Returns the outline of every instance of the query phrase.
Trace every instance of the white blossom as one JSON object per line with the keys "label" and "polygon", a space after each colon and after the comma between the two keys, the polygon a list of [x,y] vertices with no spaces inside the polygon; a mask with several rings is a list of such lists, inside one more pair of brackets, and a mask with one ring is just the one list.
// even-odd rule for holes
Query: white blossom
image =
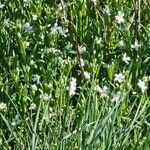
{"label": "white blossom", "polygon": [[57,21],[51,29],[51,33],[54,34],[59,34],[65,36],[63,37],[67,37],[66,33],[67,34],[68,33],[68,29],[64,29],[60,26],[58,26]]}
{"label": "white blossom", "polygon": [[13,120],[12,125],[15,126],[21,123],[21,118],[20,120],[19,115],[16,115],[14,119]]}
{"label": "white blossom", "polygon": [[101,89],[100,94],[101,92],[101,97],[104,98],[104,97],[108,97],[108,87],[107,86],[103,86]]}
{"label": "white blossom", "polygon": [[17,34],[20,39],[21,37],[21,33],[18,32]]}
{"label": "white blossom", "polygon": [[7,108],[7,104],[2,102],[0,104],[0,110],[8,109]]}
{"label": "white blossom", "polygon": [[95,40],[96,44],[102,44],[102,38],[100,37],[101,38],[96,37]]}
{"label": "white blossom", "polygon": [[63,29],[62,28],[60,25],[59,27],[57,23],[55,23],[53,27],[51,29],[51,33],[53,34],[57,34],[61,33]]}
{"label": "white blossom", "polygon": [[34,32],[33,31],[33,27],[29,24],[31,23],[26,22],[23,27],[24,27],[25,31],[28,33]]}
{"label": "white blossom", "polygon": [[10,22],[9,17],[8,19],[4,19],[4,23],[3,21],[4,26],[9,27],[10,26]]}
{"label": "white blossom", "polygon": [[36,84],[32,84],[34,85],[31,85],[31,89],[34,91],[37,91],[38,88],[37,88]]}
{"label": "white blossom", "polygon": [[138,50],[139,46],[140,48],[140,43],[139,45],[137,38],[134,43],[135,44],[131,44],[131,48],[134,49]]}
{"label": "white blossom", "polygon": [[94,87],[94,91],[101,92],[101,89],[99,85],[95,85]]}
{"label": "white blossom", "polygon": [[118,44],[119,47],[124,47],[125,45],[123,40],[120,40]]}
{"label": "white blossom", "polygon": [[46,86],[50,89],[54,86],[52,85],[54,84],[50,83]]}
{"label": "white blossom", "polygon": [[81,64],[80,64],[83,68],[85,64],[85,61],[81,58],[80,60]]}
{"label": "white blossom", "polygon": [[124,22],[124,13],[120,11],[118,11],[118,13],[115,17],[116,20],[119,24]]}
{"label": "white blossom", "polygon": [[32,60],[30,60],[30,65],[34,65],[36,63]]}
{"label": "white blossom", "polygon": [[109,17],[111,14],[110,9],[106,4],[104,11]]}
{"label": "white blossom", "polygon": [[58,8],[61,10],[65,8],[66,6],[67,5],[63,2],[62,2],[58,4]]}
{"label": "white blossom", "polygon": [[135,91],[133,91],[132,94],[135,95],[138,93]]}
{"label": "white blossom", "polygon": [[138,85],[142,92],[143,94],[147,89],[148,88],[145,83],[145,82],[139,79],[138,81]]}
{"label": "white blossom", "polygon": [[88,79],[86,80],[90,79],[90,73],[86,71],[84,71],[84,75],[85,79]]}
{"label": "white blossom", "polygon": [[29,3],[29,0],[23,0],[25,4],[26,3]]}
{"label": "white blossom", "polygon": [[57,49],[52,47],[53,48],[47,48],[46,51],[47,53],[51,53],[56,54],[54,53],[61,52]]}
{"label": "white blossom", "polygon": [[95,6],[97,1],[98,0],[91,0],[92,4],[93,2]]}
{"label": "white blossom", "polygon": [[130,59],[131,61],[130,56],[129,58],[125,52],[123,55],[123,56],[122,60],[127,64],[129,64]]}
{"label": "white blossom", "polygon": [[34,75],[33,76],[32,81],[37,83],[38,85],[40,82],[40,76],[36,74]]}
{"label": "white blossom", "polygon": [[69,92],[69,96],[72,96],[76,94],[76,87],[77,85],[76,80],[77,82],[76,78],[73,78],[72,76],[70,83],[69,90],[68,88]]}
{"label": "white blossom", "polygon": [[34,21],[37,20],[37,15],[34,15],[33,13],[32,18]]}
{"label": "white blossom", "polygon": [[95,85],[94,90],[100,93],[101,97],[101,98],[105,98],[108,97],[108,87],[107,86],[103,86],[102,89],[99,85]]}
{"label": "white blossom", "polygon": [[3,9],[5,5],[0,2],[0,9]]}
{"label": "white blossom", "polygon": [[120,98],[121,100],[121,92],[119,90],[115,95],[115,93],[111,96],[113,96],[111,100],[113,102],[118,102],[119,100]]}
{"label": "white blossom", "polygon": [[35,103],[31,103],[29,109],[30,110],[34,110],[36,108],[36,104]]}
{"label": "white blossom", "polygon": [[22,0],[24,1],[24,5],[25,7],[29,5],[29,0]]}
{"label": "white blossom", "polygon": [[150,80],[150,76],[144,76],[143,79],[144,82],[148,82]]}
{"label": "white blossom", "polygon": [[115,78],[114,81],[116,81],[120,83],[122,83],[123,82],[125,78],[123,74],[122,76],[122,73],[118,73],[120,74],[115,74]]}
{"label": "white blossom", "polygon": [[79,46],[78,48],[80,53],[82,53],[86,51],[86,47],[82,46]]}
{"label": "white blossom", "polygon": [[47,100],[52,97],[50,96],[52,95],[48,95],[47,93],[44,93],[40,94],[40,99],[43,100]]}

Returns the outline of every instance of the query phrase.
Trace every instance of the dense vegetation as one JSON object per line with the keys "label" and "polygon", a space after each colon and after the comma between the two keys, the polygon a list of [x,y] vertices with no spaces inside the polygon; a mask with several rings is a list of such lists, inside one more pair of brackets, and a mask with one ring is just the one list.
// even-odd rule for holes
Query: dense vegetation
{"label": "dense vegetation", "polygon": [[60,0],[1,0],[0,5],[0,109],[0,149],[5,150],[36,150],[34,149],[44,150],[49,149],[88,150],[149,150],[150,148],[150,47],[150,1],[146,0],[109,0],[103,1],[97,0],[68,0],[64,1]]}

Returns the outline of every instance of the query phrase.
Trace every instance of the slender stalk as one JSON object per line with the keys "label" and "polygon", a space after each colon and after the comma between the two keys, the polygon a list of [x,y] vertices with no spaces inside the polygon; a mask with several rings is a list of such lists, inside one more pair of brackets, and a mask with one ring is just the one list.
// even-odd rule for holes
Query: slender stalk
{"label": "slender stalk", "polygon": [[81,62],[81,54],[79,50],[78,39],[78,35],[77,30],[75,26],[71,20],[71,25],[73,29],[74,33],[74,42],[75,48],[77,53],[79,66],[83,77],[84,77],[85,80],[86,78],[84,74],[84,69]]}
{"label": "slender stalk", "polygon": [[138,0],[138,33],[140,33],[140,21],[141,17],[140,16],[141,10],[140,6],[141,8],[141,0]]}

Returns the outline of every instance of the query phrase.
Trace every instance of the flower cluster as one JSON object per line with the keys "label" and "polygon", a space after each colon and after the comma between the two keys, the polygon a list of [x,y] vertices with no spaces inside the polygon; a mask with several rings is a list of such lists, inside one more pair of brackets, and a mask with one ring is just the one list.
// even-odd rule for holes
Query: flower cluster
{"label": "flower cluster", "polygon": [[74,96],[76,93],[76,89],[77,85],[76,81],[77,82],[76,78],[73,78],[72,76],[70,83],[69,90],[68,88],[69,92],[69,96]]}

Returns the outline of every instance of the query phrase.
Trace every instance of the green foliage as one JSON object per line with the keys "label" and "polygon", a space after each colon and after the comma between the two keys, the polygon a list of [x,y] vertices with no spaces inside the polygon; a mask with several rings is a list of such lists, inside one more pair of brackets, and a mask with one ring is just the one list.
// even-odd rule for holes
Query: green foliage
{"label": "green foliage", "polygon": [[97,150],[120,150],[125,149],[150,150],[150,94],[149,90],[150,80],[150,21],[149,11],[150,5],[149,0],[137,1],[122,0],[118,1],[109,0],[105,1],[83,0],[72,0],[68,1],[58,0],[45,1],[39,0],[6,0],[0,2],[0,69],[0,149],[8,150],[15,149],[31,150],[40,149],[50,149]]}

